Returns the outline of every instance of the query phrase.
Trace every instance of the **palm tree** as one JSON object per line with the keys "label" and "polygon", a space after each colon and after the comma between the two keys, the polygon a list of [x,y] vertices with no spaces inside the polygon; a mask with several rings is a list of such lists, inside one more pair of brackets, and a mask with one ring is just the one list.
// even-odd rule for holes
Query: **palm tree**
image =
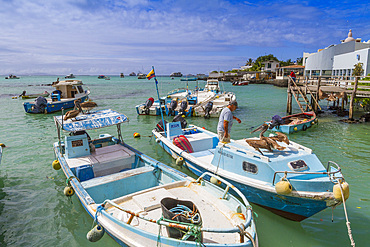
{"label": "palm tree", "polygon": [[247,61],[246,66],[251,66],[253,63],[253,59],[251,58],[250,57]]}

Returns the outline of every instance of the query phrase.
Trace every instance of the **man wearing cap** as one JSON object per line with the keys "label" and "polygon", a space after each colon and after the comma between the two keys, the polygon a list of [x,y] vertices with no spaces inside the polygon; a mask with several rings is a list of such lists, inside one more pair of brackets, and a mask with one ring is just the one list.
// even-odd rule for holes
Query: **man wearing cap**
{"label": "man wearing cap", "polygon": [[230,142],[230,136],[231,128],[233,123],[233,119],[237,120],[239,124],[242,121],[231,113],[236,110],[238,107],[238,103],[235,101],[230,101],[229,105],[223,109],[220,115],[218,124],[217,129],[218,136],[220,142],[224,142],[226,143]]}

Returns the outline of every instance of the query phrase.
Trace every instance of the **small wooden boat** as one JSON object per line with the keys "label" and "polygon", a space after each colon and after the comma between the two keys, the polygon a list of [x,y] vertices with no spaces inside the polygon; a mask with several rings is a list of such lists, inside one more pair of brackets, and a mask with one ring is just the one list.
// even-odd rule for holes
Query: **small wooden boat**
{"label": "small wooden boat", "polygon": [[40,96],[43,97],[48,97],[50,95],[46,90],[44,93],[36,94],[30,94],[20,95],[20,98],[24,99],[28,99],[40,97]]}
{"label": "small wooden boat", "polygon": [[[312,110],[311,112],[307,112],[281,117],[282,121],[280,125],[276,126],[271,129],[272,131],[276,131],[288,134],[303,130],[304,131],[316,123],[317,123],[317,119],[316,115]],[[271,121],[265,123],[270,124],[273,122]]]}
{"label": "small wooden boat", "polygon": [[[227,144],[219,142],[217,134],[191,124],[187,129],[181,129],[180,121],[173,123],[167,123],[166,133],[157,128],[152,131],[157,143],[175,159],[182,158],[187,168],[197,175],[201,174],[206,171],[214,173],[228,181],[238,188],[250,202],[260,205],[277,214],[294,221],[301,221],[329,207],[334,208],[342,203],[342,197],[338,195],[338,184],[344,181],[340,167],[335,163],[330,161],[324,166],[310,149],[291,141],[287,144],[277,140],[278,150],[267,151],[261,147],[259,151],[248,144],[250,140],[259,141],[255,138],[232,140]],[[348,187],[344,194],[349,193]]]}
{"label": "small wooden boat", "polygon": [[84,90],[82,86],[83,85],[82,81],[78,80],[66,80],[62,81],[53,82],[52,86],[56,89],[52,93],[50,98],[46,98],[41,96],[37,97],[34,102],[24,102],[23,105],[26,113],[50,113],[62,110],[63,109],[73,108],[75,106],[74,101],[80,99],[81,103],[87,100],[90,93],[90,90]]}
{"label": "small wooden boat", "polygon": [[[223,246],[258,246],[258,241],[255,224],[253,220],[251,207],[243,194],[228,182],[220,177],[215,177],[221,186],[215,186],[204,179],[213,175],[209,173],[205,173],[195,180],[182,173],[151,158],[124,143],[121,134],[121,124],[128,121],[127,116],[108,109],[81,115],[72,120],[63,121],[63,116],[53,117],[57,127],[59,141],[53,144],[57,160],[52,163],[55,170],[61,167],[67,179],[68,185],[65,189],[65,194],[69,196],[76,195],[84,208],[94,220],[97,225],[86,235],[90,241],[98,241],[105,231],[122,246],[181,246],[185,247],[208,246],[214,247]],[[107,127],[117,125],[117,137],[107,134],[101,134],[96,138],[90,138],[86,131]],[[61,140],[61,130],[72,133]],[[230,189],[242,200],[240,201],[232,195]]]}

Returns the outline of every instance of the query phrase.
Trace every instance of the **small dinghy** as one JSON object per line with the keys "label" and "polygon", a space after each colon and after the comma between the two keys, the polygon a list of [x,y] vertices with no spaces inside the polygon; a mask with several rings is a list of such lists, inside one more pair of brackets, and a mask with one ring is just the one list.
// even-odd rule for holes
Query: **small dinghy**
{"label": "small dinghy", "polygon": [[[98,241],[106,231],[116,241],[123,246],[182,246],[186,247],[205,246],[215,247],[222,246],[258,246],[258,242],[255,224],[253,220],[251,207],[242,193],[225,180],[209,173],[205,173],[195,180],[182,173],[151,158],[124,143],[121,134],[121,124],[128,121],[126,116],[109,109],[96,111],[92,113],[79,115],[74,119],[63,120],[63,116],[54,116],[57,128],[59,141],[54,144],[54,149],[57,159],[53,163],[54,169],[62,169],[67,179],[68,186],[63,190],[67,196],[76,195],[85,209],[95,221],[96,225],[86,236],[92,242]],[[101,134],[95,138],[91,138],[86,131],[105,127],[117,125],[117,137],[107,134]],[[216,181],[217,186],[205,180],[212,176]],[[71,134],[61,138],[61,129]],[[230,193],[232,192],[238,196],[239,200]]]}
{"label": "small dinghy", "polygon": [[294,221],[301,221],[329,207],[334,208],[342,203],[341,189],[343,189],[346,200],[349,195],[349,188],[342,175],[341,168],[334,162],[330,161],[324,166],[311,149],[288,140],[281,134],[274,137],[264,137],[262,132],[259,139],[253,138],[234,140],[227,144],[219,142],[217,134],[193,125],[182,130],[180,122],[167,123],[166,132],[157,128],[152,131],[158,144],[175,159],[182,158],[189,169],[197,175],[201,174],[206,171],[217,174],[237,187],[246,197],[250,202],[260,205],[279,215]]}
{"label": "small dinghy", "polygon": [[289,134],[299,131],[304,131],[316,123],[317,123],[317,119],[316,115],[312,110],[311,112],[307,112],[291,115],[286,116],[284,117],[280,117],[277,115],[273,116],[272,121],[266,122],[269,126],[271,123],[273,127],[271,129],[272,131],[276,131],[284,133]]}

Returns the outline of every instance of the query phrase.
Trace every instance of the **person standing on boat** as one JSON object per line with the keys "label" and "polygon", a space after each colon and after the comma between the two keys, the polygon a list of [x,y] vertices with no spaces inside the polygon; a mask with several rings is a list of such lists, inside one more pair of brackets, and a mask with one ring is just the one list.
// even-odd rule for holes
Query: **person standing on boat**
{"label": "person standing on boat", "polygon": [[229,105],[222,110],[219,119],[217,130],[219,141],[222,142],[229,143],[230,141],[230,136],[231,128],[233,124],[233,119],[237,120],[239,124],[240,123],[242,123],[240,119],[234,116],[232,112],[236,110],[238,107],[238,103],[235,101],[230,101]]}
{"label": "person standing on boat", "polygon": [[290,77],[294,80],[292,81],[296,82],[296,76],[293,70],[292,72],[291,70]]}

